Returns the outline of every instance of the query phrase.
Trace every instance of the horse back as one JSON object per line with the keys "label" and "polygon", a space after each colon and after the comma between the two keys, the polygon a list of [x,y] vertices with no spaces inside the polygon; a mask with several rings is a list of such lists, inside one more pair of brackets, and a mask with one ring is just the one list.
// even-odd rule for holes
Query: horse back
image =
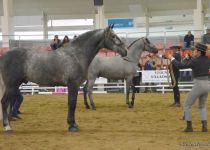
{"label": "horse back", "polygon": [[134,63],[129,62],[124,60],[121,56],[109,57],[96,56],[92,62],[89,68],[88,73],[88,78],[105,77],[105,78],[114,79],[122,79],[126,78],[126,77],[131,75],[135,75],[136,69],[136,64]]}

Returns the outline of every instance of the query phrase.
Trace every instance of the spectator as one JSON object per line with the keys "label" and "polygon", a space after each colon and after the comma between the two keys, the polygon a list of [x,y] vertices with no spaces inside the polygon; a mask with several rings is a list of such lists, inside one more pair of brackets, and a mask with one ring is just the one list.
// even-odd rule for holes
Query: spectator
{"label": "spectator", "polygon": [[[173,104],[169,105],[172,107],[180,107],[180,94],[178,84],[179,74],[180,76],[179,68],[176,68],[172,63],[172,69],[169,69],[169,73],[170,71],[172,85],[174,85],[173,88],[174,99],[173,102],[174,100]],[[171,48],[173,51],[173,57],[179,62],[181,62],[181,55],[179,51],[180,51],[181,47],[179,46],[172,46]],[[174,79],[172,78],[174,75]]]}
{"label": "spectator", "polygon": [[[182,71],[182,75],[183,81],[190,81],[192,77],[192,71]],[[189,53],[186,53],[184,58],[183,61],[187,61],[191,60],[192,57],[191,57]]]}
{"label": "spectator", "polygon": [[[156,68],[156,63],[154,59],[153,60],[153,56],[151,56],[150,54],[146,56],[146,61],[144,66],[144,70],[155,70]],[[149,87],[145,87],[145,92],[148,92]],[[149,86],[150,85],[155,85],[152,83],[148,83],[145,85]],[[154,90],[154,88],[150,88],[150,91]]]}
{"label": "spectator", "polygon": [[53,40],[52,41],[50,45],[52,50],[55,50],[61,47],[61,41],[58,37],[58,35],[55,35]]}
{"label": "spectator", "polygon": [[190,33],[192,32],[190,31],[187,32],[189,33],[185,35],[184,40],[184,44],[185,48],[191,48],[189,47],[193,46],[194,40],[194,35]]}
{"label": "spectator", "polygon": [[73,39],[77,38],[79,36],[75,35],[74,35]]}
{"label": "spectator", "polygon": [[21,112],[20,111],[20,107],[23,101],[23,97],[19,89],[18,89],[16,93],[15,98],[13,101],[12,105],[13,107],[12,106],[12,111],[10,115],[10,121],[14,121],[18,119],[21,119],[21,117],[19,117],[19,115]]}
{"label": "spectator", "polygon": [[203,39],[202,40],[203,44],[210,44],[210,29],[207,29],[206,32],[207,33],[203,35]]}
{"label": "spectator", "polygon": [[66,35],[65,36],[61,44],[62,47],[65,47],[69,45],[70,41],[69,37]]}

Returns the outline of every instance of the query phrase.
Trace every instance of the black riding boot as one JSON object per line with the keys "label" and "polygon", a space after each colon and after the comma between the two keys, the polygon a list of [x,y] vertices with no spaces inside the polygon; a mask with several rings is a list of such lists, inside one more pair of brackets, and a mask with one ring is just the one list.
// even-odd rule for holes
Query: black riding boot
{"label": "black riding boot", "polygon": [[192,123],[192,121],[187,121],[186,124],[187,122],[187,126],[184,130],[184,132],[193,132]]}
{"label": "black riding boot", "polygon": [[207,125],[207,121],[205,120],[203,120],[201,121],[202,125],[202,132],[208,132]]}

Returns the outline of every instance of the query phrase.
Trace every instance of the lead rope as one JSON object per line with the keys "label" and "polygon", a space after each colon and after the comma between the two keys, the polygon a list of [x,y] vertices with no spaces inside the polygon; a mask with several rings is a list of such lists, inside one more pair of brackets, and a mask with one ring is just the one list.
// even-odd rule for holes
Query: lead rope
{"label": "lead rope", "polygon": [[[176,82],[177,82],[174,75],[172,63],[168,64],[168,59],[167,62],[167,67],[168,65],[167,73],[168,85],[169,83],[170,87],[174,88],[176,86]],[[171,80],[172,80],[170,84],[169,79],[169,73],[170,71]],[[172,85],[172,83],[173,83],[173,84]]]}

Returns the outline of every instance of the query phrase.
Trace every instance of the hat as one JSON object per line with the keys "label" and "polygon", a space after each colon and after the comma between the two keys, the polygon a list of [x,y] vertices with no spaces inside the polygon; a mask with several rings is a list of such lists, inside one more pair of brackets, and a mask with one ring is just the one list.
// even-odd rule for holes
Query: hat
{"label": "hat", "polygon": [[197,43],[195,47],[196,47],[197,50],[205,52],[207,50],[207,46],[205,44]]}
{"label": "hat", "polygon": [[170,48],[170,49],[174,49],[178,50],[181,49],[181,46],[173,46],[171,47]]}

